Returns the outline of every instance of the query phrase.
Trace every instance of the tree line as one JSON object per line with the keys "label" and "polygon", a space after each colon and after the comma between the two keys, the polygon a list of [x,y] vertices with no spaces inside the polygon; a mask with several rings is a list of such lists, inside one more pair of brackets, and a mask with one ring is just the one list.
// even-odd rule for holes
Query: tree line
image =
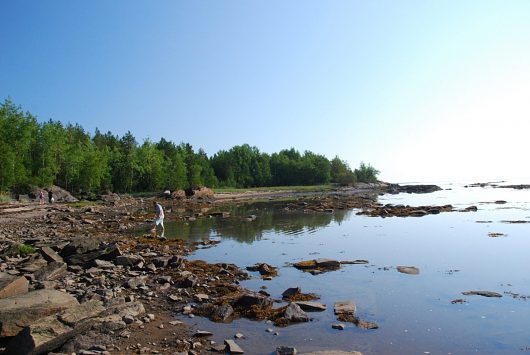
{"label": "tree line", "polygon": [[92,136],[79,125],[50,120],[40,123],[30,112],[25,112],[10,99],[6,99],[0,107],[0,191],[22,191],[31,185],[42,186],[57,185],[75,193],[84,192],[94,193],[103,191],[128,192],[171,190],[200,186],[215,187],[249,187],[326,184],[332,182],[342,184],[350,184],[356,182],[375,182],[380,171],[363,163],[355,170],[350,169],[346,162],[337,157],[330,161],[324,156],[307,150],[302,154],[293,148],[270,154],[264,153],[247,144],[232,147],[229,151],[222,150],[210,157],[201,149],[196,150],[188,143],[176,144],[163,138],[156,143],[146,138],[140,145],[130,131],[120,137],[109,132],[104,134],[97,129]]}

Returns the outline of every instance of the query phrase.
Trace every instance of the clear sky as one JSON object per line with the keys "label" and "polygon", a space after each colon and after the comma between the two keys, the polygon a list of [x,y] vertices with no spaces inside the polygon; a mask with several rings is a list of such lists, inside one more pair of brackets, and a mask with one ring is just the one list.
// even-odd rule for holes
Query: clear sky
{"label": "clear sky", "polygon": [[468,179],[473,181],[530,176],[530,1],[392,0],[339,1],[219,1],[107,1],[24,1],[4,0],[0,2],[0,101],[8,97],[43,121],[51,119],[80,124],[92,134],[95,128],[121,135],[130,130],[140,143],[147,137],[157,142],[161,137],[203,148],[209,155],[245,142],[269,153],[292,147],[324,154],[331,159],[337,154],[354,168],[363,160],[379,169],[383,180],[396,182]]}

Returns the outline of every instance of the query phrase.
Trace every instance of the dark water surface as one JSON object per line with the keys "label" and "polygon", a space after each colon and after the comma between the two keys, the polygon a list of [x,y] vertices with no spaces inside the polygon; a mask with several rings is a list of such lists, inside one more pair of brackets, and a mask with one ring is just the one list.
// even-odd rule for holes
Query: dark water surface
{"label": "dark water surface", "polygon": [[[229,219],[200,219],[194,222],[167,225],[166,236],[198,240],[206,238],[221,238],[223,242],[212,248],[197,251],[191,258],[214,262],[232,262],[243,268],[259,261],[279,267],[279,276],[270,281],[262,281],[256,272],[253,279],[243,282],[243,286],[258,291],[264,284],[273,298],[279,298],[286,288],[298,286],[305,292],[317,293],[328,307],[326,312],[308,313],[314,320],[280,329],[261,321],[238,320],[230,324],[218,324],[198,317],[186,320],[201,329],[214,331],[214,340],[221,342],[239,332],[246,336],[237,343],[250,354],[270,354],[277,346],[286,345],[294,346],[300,351],[333,349],[362,351],[366,354],[517,354],[529,352],[530,346],[530,304],[525,297],[514,298],[511,294],[530,295],[530,223],[509,224],[504,221],[530,221],[530,191],[487,187],[465,188],[461,185],[444,185],[445,190],[425,195],[387,195],[380,198],[383,203],[419,205],[432,204],[450,204],[459,209],[474,205],[478,207],[478,212],[454,212],[415,218],[388,218],[357,216],[355,210],[326,213],[309,213],[285,211],[276,203],[264,203],[228,208],[233,214]],[[340,300],[353,300],[357,305],[357,315],[362,319],[378,323],[378,330],[363,330],[347,322],[345,331],[331,329],[331,323],[339,323],[333,313],[333,303]],[[369,265],[345,265],[339,270],[315,276],[295,269],[287,264],[313,258],[331,258],[339,260],[368,259]],[[463,296],[462,291],[487,290],[502,293],[503,298],[487,298],[479,296]],[[397,265],[415,266],[421,270],[419,275],[409,275],[396,272]],[[250,213],[258,216],[252,223],[242,219]],[[465,298],[466,304],[451,304],[452,299]],[[506,234],[496,238],[488,237],[490,232]],[[266,332],[266,328],[273,328],[279,335]],[[504,199],[504,204],[494,203]]]}

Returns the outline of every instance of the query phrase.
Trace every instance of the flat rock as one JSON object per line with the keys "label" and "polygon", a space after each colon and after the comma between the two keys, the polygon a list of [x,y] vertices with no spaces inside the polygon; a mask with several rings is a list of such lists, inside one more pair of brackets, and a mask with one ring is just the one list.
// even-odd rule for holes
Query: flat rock
{"label": "flat rock", "polygon": [[116,266],[117,265],[130,266],[134,266],[140,264],[141,262],[145,262],[144,258],[143,257],[139,255],[135,255],[131,254],[132,255],[122,255],[117,257],[115,261]]}
{"label": "flat rock", "polygon": [[27,326],[15,337],[8,344],[6,350],[6,354],[26,355],[27,354],[41,354],[49,352],[59,347],[68,340],[76,335],[89,329],[95,322],[95,317],[105,310],[101,302],[97,301],[91,301],[77,305],[60,313],[42,318]]}
{"label": "flat rock", "polygon": [[21,276],[18,277],[2,273],[0,273],[0,299],[11,297],[27,293],[29,289],[29,281],[25,277]]}
{"label": "flat rock", "polygon": [[69,308],[79,304],[77,300],[72,296],[66,293],[54,290],[42,289],[13,297],[0,300],[0,336],[14,336],[20,332],[23,327],[32,323],[36,320]]}
{"label": "flat rock", "polygon": [[346,313],[353,314],[356,312],[356,306],[354,302],[350,301],[336,301],[334,307],[334,313],[337,314],[342,314]]}
{"label": "flat rock", "polygon": [[39,249],[39,252],[44,259],[48,262],[62,262],[64,261],[62,257],[52,249],[46,246]]}
{"label": "flat rock", "polygon": [[230,339],[225,339],[224,342],[226,345],[226,350],[231,354],[243,354],[244,352],[242,349],[234,340]]}
{"label": "flat rock", "polygon": [[499,298],[503,296],[502,295],[496,292],[490,291],[464,291],[466,292],[462,292],[462,294],[467,295],[476,295],[486,297],[495,297]]}
{"label": "flat rock", "polygon": [[327,307],[326,305],[318,302],[308,301],[297,301],[295,302],[302,310],[310,312],[317,312],[324,311],[328,308]]}
{"label": "flat rock", "polygon": [[401,273],[412,275],[417,275],[420,273],[420,269],[416,267],[410,266],[397,266],[397,271]]}
{"label": "flat rock", "polygon": [[36,281],[51,281],[58,280],[66,276],[67,270],[67,264],[63,262],[56,262],[54,261],[45,266],[38,270],[34,274]]}
{"label": "flat rock", "polygon": [[99,240],[94,238],[82,237],[78,237],[73,240],[61,250],[60,254],[63,258],[75,254],[82,254],[93,251],[98,249],[100,244]]}

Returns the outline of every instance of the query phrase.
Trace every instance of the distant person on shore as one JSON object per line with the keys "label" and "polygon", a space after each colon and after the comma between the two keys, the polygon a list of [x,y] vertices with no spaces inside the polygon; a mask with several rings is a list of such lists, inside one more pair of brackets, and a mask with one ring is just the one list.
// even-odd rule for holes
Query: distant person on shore
{"label": "distant person on shore", "polygon": [[39,196],[39,203],[41,206],[44,202],[44,192],[41,190],[40,189]]}
{"label": "distant person on shore", "polygon": [[53,193],[51,189],[49,190],[48,191],[48,197],[49,203],[53,203],[54,201]]}
{"label": "distant person on shore", "polygon": [[165,236],[164,235],[165,229],[163,222],[164,218],[164,212],[162,206],[155,199],[153,202],[153,206],[155,210],[156,215],[154,221],[154,228],[150,231],[155,234],[156,234],[156,229],[159,224],[160,224],[162,228],[162,232],[161,237]]}

